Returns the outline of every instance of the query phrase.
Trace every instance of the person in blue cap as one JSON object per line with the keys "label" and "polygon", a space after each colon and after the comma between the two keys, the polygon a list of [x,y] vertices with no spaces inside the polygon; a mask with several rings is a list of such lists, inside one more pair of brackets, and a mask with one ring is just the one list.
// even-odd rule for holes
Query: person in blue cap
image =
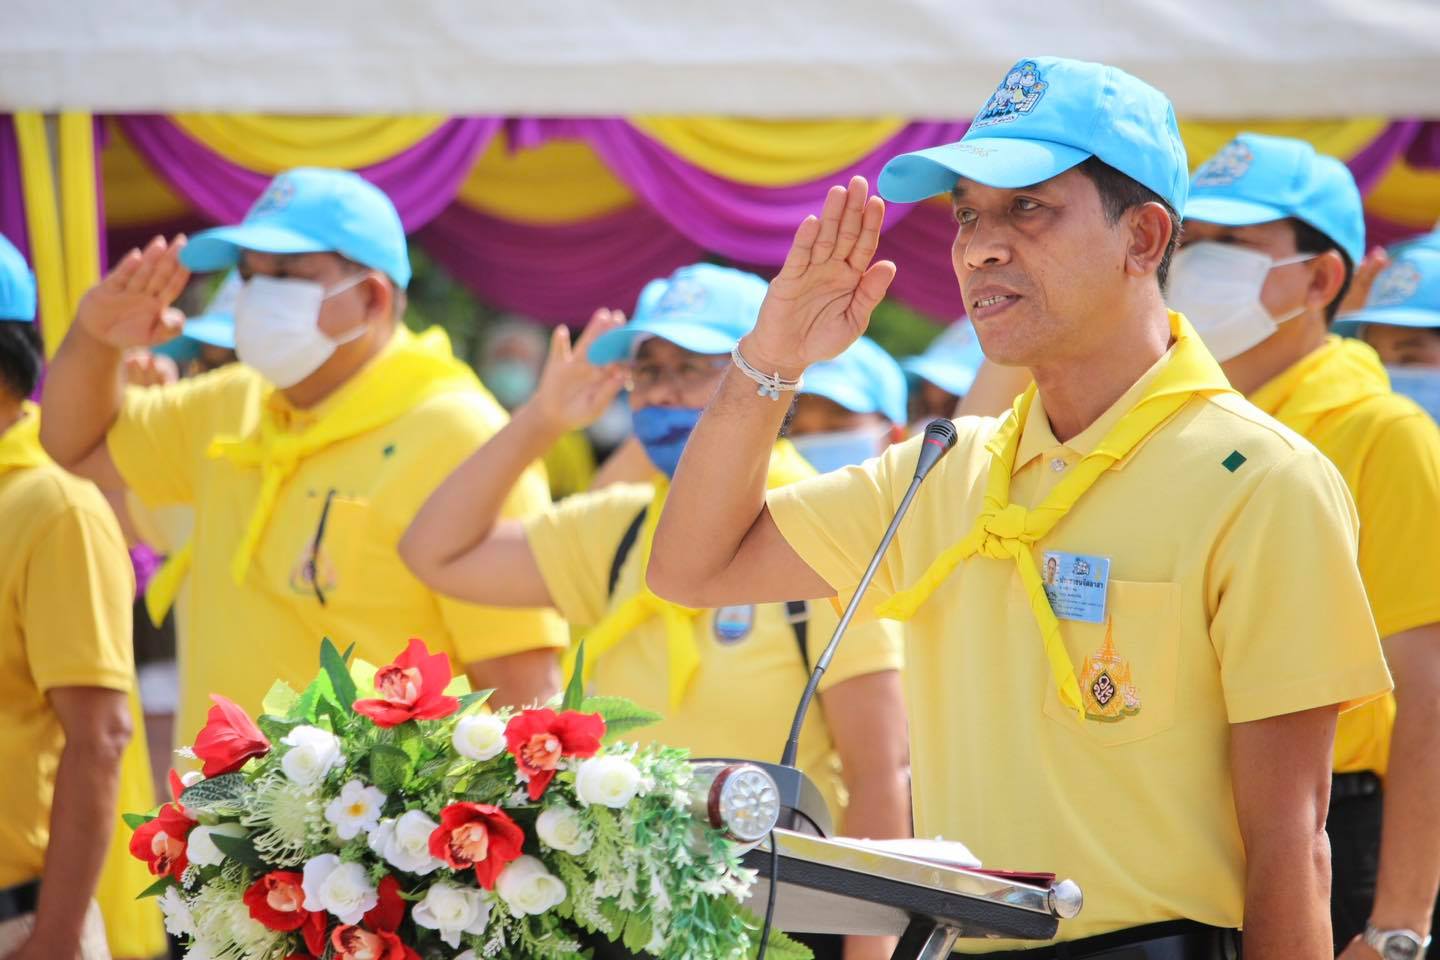
{"label": "person in blue cap", "polygon": [[901,360],[901,368],[914,380],[910,395],[911,417],[917,433],[932,419],[953,417],[960,403],[973,386],[984,361],[984,354],[978,338],[968,321],[962,320],[954,323],[939,335],[923,353]]}
{"label": "person in blue cap", "polygon": [[181,376],[194,376],[220,368],[236,360],[234,310],[245,283],[238,271],[231,271],[216,289],[200,315],[187,318],[180,336],[157,347],[155,352],[169,356],[175,361]]}
{"label": "person in blue cap", "polygon": [[[638,732],[643,739],[688,748],[693,755],[775,760],[782,752],[794,706],[805,686],[811,665],[835,628],[836,614],[827,603],[739,602],[710,609],[686,609],[662,602],[646,589],[644,578],[654,531],[673,474],[702,410],[729,363],[729,352],[751,328],[767,288],[763,280],[747,272],[699,263],[647,284],[629,324],[620,314],[599,310],[573,346],[565,327],[558,328],[535,395],[516,411],[510,424],[461,466],[430,498],[401,542],[401,552],[416,574],[437,590],[477,603],[551,606],[584,632],[587,689],[594,694],[626,697],[663,715],[663,720]],[[904,710],[899,685],[900,640],[892,626],[873,624],[856,631],[828,669],[819,692],[821,712],[812,715],[802,734],[798,765],[815,781],[843,834],[859,837],[908,836]],[[635,431],[650,462],[650,478],[569,497],[547,512],[523,522],[498,518],[499,506],[526,464],[568,430],[583,427],[603,412],[627,381]],[[815,475],[787,441],[775,442],[760,470],[772,485]],[[884,943],[853,944],[848,956],[889,956]]]}
{"label": "person in blue cap", "polygon": [[[1340,315],[1336,330],[1359,336],[1376,351],[1385,365],[1394,390],[1411,398],[1440,422],[1440,272],[1436,265],[1440,258],[1440,233],[1432,233],[1397,246],[1390,253],[1390,263],[1372,286],[1370,295],[1357,311]],[[1389,270],[1401,259],[1405,265]]]}
{"label": "person in blue cap", "polygon": [[[83,298],[45,385],[42,440],[58,462],[106,487],[127,486],[147,505],[193,504],[189,645],[180,651],[181,681],[177,736],[186,742],[204,725],[210,693],[224,694],[254,714],[275,677],[302,684],[313,674],[317,644],[324,635],[356,645],[356,655],[373,663],[389,663],[405,636],[419,636],[507,704],[546,699],[559,685],[558,651],[569,642],[563,624],[549,612],[494,610],[458,603],[426,589],[402,564],[395,546],[421,501],[463,456],[498,430],[507,417],[437,329],[413,336],[401,323],[411,271],[402,222],[386,194],[352,172],[302,167],[276,176],[241,223],[133,250]],[[121,357],[129,347],[151,348],[183,332],[184,316],[171,305],[193,271],[234,269],[244,280],[233,309],[235,346],[241,362],[170,386],[121,389]],[[507,515],[521,517],[549,505],[543,471],[536,469],[518,486]]]}
{"label": "person in blue cap", "polygon": [[0,818],[0,956],[21,960],[58,957],[109,960],[106,932],[94,898],[116,820],[124,750],[133,733],[127,696],[134,679],[131,606],[135,585],[123,535],[107,503],[94,485],[67,474],[47,457],[38,441],[39,413],[30,399],[41,377],[43,358],[35,326],[36,292],[33,276],[20,253],[0,236],[0,544],[0,761],[6,772]]}
{"label": "person in blue cap", "polygon": [[863,336],[838,357],[815,366],[808,371],[804,387],[798,392],[787,435],[805,460],[821,473],[860,463],[881,453],[884,449],[905,436],[907,405],[906,380],[899,364],[875,342]]}
{"label": "person in blue cap", "polygon": [[[959,142],[893,158],[880,173],[879,193],[898,203],[948,195],[957,221],[951,259],[968,315],[990,360],[1029,369],[1034,381],[1004,418],[960,417],[952,450],[936,464],[862,598],[858,615],[908,620],[906,675],[917,835],[960,838],[987,864],[1057,871],[1083,887],[1084,910],[1059,924],[1059,946],[988,940],[994,957],[1234,957],[1235,928],[1243,927],[1246,960],[1330,957],[1329,862],[1323,823],[1336,718],[1341,709],[1382,695],[1391,687],[1355,559],[1358,533],[1349,496],[1333,464],[1235,393],[1187,320],[1166,308],[1162,293],[1188,192],[1187,160],[1170,102],[1157,90],[1112,66],[1035,56],[1008,70]],[[928,445],[917,437],[860,466],[766,492],[762,463],[789,405],[775,401],[862,334],[896,267],[874,259],[885,207],[859,176],[828,193],[819,216],[807,218],[687,446],[656,535],[648,583],[661,597],[690,606],[717,606],[790,595],[851,599]]]}
{"label": "person in blue cap", "polygon": [[[1427,939],[1440,879],[1440,823],[1429,811],[1440,788],[1440,596],[1440,467],[1440,430],[1412,401],[1395,393],[1374,349],[1331,333],[1332,323],[1365,251],[1362,197],[1346,165],[1300,140],[1242,132],[1194,173],[1184,216],[1185,237],[1172,271],[1168,301],[1192,321],[1230,380],[1254,404],[1303,436],[1336,464],[1356,503],[1360,523],[1359,566],[1397,692],[1344,715],[1337,726],[1330,808],[1326,823],[1332,850],[1331,910],[1335,951],[1350,960],[1376,955],[1418,957]],[[1374,282],[1384,303],[1415,267],[1393,267]]]}

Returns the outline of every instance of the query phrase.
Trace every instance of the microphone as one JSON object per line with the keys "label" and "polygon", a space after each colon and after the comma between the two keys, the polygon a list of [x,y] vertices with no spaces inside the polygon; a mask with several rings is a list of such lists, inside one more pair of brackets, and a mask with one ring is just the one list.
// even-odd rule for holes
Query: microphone
{"label": "microphone", "polygon": [[795,768],[800,735],[803,723],[820,682],[855,614],[862,598],[877,572],[879,566],[922,483],[936,465],[955,445],[959,434],[950,419],[936,419],[926,427],[912,480],[853,595],[824,650],[817,659],[807,684],[798,702],[789,735],[780,763],[784,767]]}

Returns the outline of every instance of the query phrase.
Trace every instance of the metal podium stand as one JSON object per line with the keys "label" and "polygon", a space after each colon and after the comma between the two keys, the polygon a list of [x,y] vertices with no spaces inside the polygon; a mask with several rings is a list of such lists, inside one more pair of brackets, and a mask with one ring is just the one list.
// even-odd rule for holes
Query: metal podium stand
{"label": "metal podium stand", "polygon": [[[1084,903],[1079,887],[1065,879],[1046,887],[865,848],[850,842],[824,838],[777,828],[774,832],[780,862],[775,927],[788,932],[901,936],[891,960],[940,960],[948,955],[958,939],[993,938],[1045,941],[1054,937],[1060,919],[1073,918]],[[760,874],[747,905],[757,915],[763,916],[769,889],[770,851],[767,843],[745,854],[744,863]]]}

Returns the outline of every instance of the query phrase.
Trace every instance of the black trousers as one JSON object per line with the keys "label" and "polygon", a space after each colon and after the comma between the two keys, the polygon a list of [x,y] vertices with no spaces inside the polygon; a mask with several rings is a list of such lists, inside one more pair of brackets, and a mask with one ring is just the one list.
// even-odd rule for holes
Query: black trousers
{"label": "black trousers", "polygon": [[[1383,793],[1379,779],[1369,772],[1336,775],[1326,826],[1331,846],[1332,870],[1332,894],[1331,907],[1334,942],[1337,954],[1366,927],[1374,900],[1378,874],[1383,806]],[[1440,960],[1440,943],[1433,942],[1426,954],[1427,960]],[[1437,904],[1431,932],[1440,926],[1440,903]]]}

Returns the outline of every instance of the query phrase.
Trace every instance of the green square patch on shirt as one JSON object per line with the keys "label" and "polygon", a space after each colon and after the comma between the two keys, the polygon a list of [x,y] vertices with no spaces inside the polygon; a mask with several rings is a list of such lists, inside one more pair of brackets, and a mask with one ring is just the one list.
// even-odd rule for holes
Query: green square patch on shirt
{"label": "green square patch on shirt", "polygon": [[1235,450],[1222,461],[1222,464],[1229,472],[1234,473],[1248,459],[1237,450]]}

